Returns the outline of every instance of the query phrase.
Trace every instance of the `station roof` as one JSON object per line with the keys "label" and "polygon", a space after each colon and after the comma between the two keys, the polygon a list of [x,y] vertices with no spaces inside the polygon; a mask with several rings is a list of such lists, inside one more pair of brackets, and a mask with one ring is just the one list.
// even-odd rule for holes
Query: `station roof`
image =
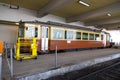
{"label": "station roof", "polygon": [[[79,21],[84,22],[86,26],[94,26],[98,28],[115,29],[120,29],[120,0],[0,0],[0,2],[8,4],[10,4],[10,8],[17,8],[21,7],[37,11],[38,12],[37,17],[42,17],[48,14],[51,14],[65,18],[67,23]],[[14,7],[11,5],[15,5]],[[86,4],[88,5],[85,5]]]}

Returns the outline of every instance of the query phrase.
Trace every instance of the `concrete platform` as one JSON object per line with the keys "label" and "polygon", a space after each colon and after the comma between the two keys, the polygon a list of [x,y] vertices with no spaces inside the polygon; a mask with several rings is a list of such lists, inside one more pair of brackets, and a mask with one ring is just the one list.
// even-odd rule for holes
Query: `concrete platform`
{"label": "concrete platform", "polygon": [[[57,76],[60,73],[62,73],[70,71],[77,69],[81,69],[88,66],[98,63],[113,59],[120,57],[120,49],[97,49],[95,50],[90,50],[80,51],[76,51],[61,53],[58,54],[58,66],[62,67],[56,70],[58,71],[52,70],[49,69],[53,69],[55,66],[55,54],[49,54],[43,55],[39,55],[37,60],[32,59],[30,60],[23,60],[22,62],[14,60],[14,77],[20,78],[20,80],[27,80],[26,77],[27,79],[26,75],[29,76],[35,73],[35,74],[38,73],[37,76],[39,73],[39,78],[41,73],[41,77],[42,76],[44,77],[40,79],[46,79],[44,78],[49,77],[56,74]],[[4,58],[3,63],[3,77],[5,78],[10,76],[10,74],[9,69],[7,65],[7,62]],[[35,76],[32,76],[32,79],[31,77],[29,78],[30,80],[34,80]],[[45,77],[46,74],[50,74],[50,75]]]}

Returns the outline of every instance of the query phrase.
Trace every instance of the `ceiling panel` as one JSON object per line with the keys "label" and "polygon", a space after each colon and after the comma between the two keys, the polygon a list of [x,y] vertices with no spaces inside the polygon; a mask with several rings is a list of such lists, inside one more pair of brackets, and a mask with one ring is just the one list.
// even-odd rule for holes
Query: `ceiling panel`
{"label": "ceiling panel", "polygon": [[14,5],[19,5],[21,7],[34,10],[38,10],[46,5],[48,4],[46,3],[50,3],[48,2],[52,0],[0,0],[0,2],[1,2]]}
{"label": "ceiling panel", "polygon": [[83,5],[78,2],[78,0],[74,0],[74,2],[68,5],[67,5],[63,8],[61,8],[61,9],[54,12],[52,13],[55,15],[67,18],[77,15],[81,13],[84,13],[89,11],[92,10],[105,6],[113,3],[118,1],[120,0],[108,0],[110,1],[106,0],[84,0],[84,2],[86,2],[92,6],[90,6],[88,7]]}
{"label": "ceiling panel", "polygon": [[[89,11],[97,9],[108,5],[113,4],[117,2],[119,3],[120,0],[82,0],[85,2],[91,5],[88,7],[83,5],[79,3],[79,0],[73,0],[73,2],[71,3],[65,3],[67,4],[63,7],[57,10],[56,11],[52,10],[54,12],[48,12],[50,15],[50,13],[57,16],[63,17],[68,19],[69,18],[74,17],[78,15],[84,14],[84,13],[86,14],[87,13],[88,15]],[[47,5],[48,5],[48,7],[49,7],[48,3],[49,4],[50,1],[56,1],[54,0],[0,0],[0,2],[14,5],[29,9],[38,11],[39,10]],[[94,22],[98,20],[98,21],[101,20],[112,18],[116,17],[120,17],[120,13],[115,13],[117,14],[111,14],[111,16],[103,15],[101,16],[97,16],[96,18],[96,16],[91,18],[90,20],[90,18],[83,21],[83,22],[87,23],[88,22]],[[113,10],[118,10],[116,9],[115,9]],[[88,18],[90,16],[89,14]],[[118,6],[117,8],[119,8]]]}
{"label": "ceiling panel", "polygon": [[92,19],[88,19],[83,21],[84,22],[91,22],[99,20],[101,20],[109,18],[120,17],[120,13],[116,13],[118,14],[111,14],[111,16],[108,16],[107,14],[103,16],[99,16]]}

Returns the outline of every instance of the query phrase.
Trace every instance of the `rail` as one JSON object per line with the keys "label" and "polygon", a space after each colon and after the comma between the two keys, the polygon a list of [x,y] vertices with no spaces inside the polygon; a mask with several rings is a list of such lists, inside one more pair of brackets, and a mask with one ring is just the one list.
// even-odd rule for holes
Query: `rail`
{"label": "rail", "polygon": [[[120,62],[118,62],[112,65],[97,71],[82,77],[78,79],[75,80],[97,80],[95,79],[101,80],[119,80],[120,78],[119,76],[120,72]],[[100,79],[98,79],[98,78],[99,78]]]}

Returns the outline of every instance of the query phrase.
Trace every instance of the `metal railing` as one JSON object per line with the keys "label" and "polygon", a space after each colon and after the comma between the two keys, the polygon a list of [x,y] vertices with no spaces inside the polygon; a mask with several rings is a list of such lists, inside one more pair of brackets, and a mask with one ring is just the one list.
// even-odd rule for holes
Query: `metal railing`
{"label": "metal railing", "polygon": [[0,54],[0,80],[2,79],[2,54]]}
{"label": "metal railing", "polygon": [[57,46],[56,44],[55,55],[55,68],[59,67],[58,66],[58,54],[57,50]]}
{"label": "metal railing", "polygon": [[[12,43],[4,43],[4,54],[6,61],[7,59],[7,64],[10,72],[11,80],[14,76],[14,62],[13,58],[15,53],[15,49],[16,51],[14,44]],[[53,53],[55,57],[54,60],[53,64],[54,63],[53,65],[55,65],[52,67],[57,68],[58,66],[58,46],[56,45],[52,46],[56,49],[54,51],[56,52]]]}
{"label": "metal railing", "polygon": [[[14,46],[15,48],[14,43],[5,43],[4,41],[4,55],[7,61],[7,63],[10,73],[11,79],[12,79],[14,75],[13,68],[13,56],[15,52],[15,50]],[[9,58],[11,59],[8,59]]]}

